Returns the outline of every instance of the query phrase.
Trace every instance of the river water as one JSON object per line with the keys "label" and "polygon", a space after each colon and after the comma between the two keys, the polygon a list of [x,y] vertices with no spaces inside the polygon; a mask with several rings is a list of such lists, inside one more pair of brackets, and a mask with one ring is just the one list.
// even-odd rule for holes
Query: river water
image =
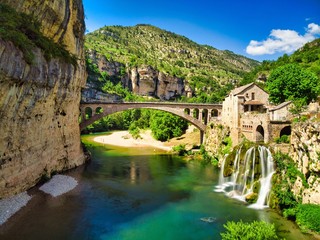
{"label": "river water", "polygon": [[[151,148],[124,148],[108,146],[92,143],[92,137],[84,137],[83,140],[89,144],[89,148],[92,154],[92,161],[85,166],[71,171],[66,174],[75,178],[78,182],[78,186],[70,192],[54,198],[40,191],[36,187],[28,191],[32,198],[28,205],[18,212],[6,223],[0,227],[0,239],[21,239],[26,240],[47,239],[70,239],[74,240],[91,239],[111,239],[137,240],[150,239],[154,240],[201,239],[221,239],[220,232],[224,231],[223,224],[230,220],[239,221],[263,220],[274,223],[280,235],[289,239],[311,239],[297,231],[297,227],[290,222],[283,219],[275,213],[268,209],[258,210],[248,208],[244,203],[228,198],[221,193],[214,192],[214,187],[218,182],[219,170],[211,166],[205,166],[195,160],[187,162],[176,156]],[[213,222],[205,222],[200,219],[211,217]]]}

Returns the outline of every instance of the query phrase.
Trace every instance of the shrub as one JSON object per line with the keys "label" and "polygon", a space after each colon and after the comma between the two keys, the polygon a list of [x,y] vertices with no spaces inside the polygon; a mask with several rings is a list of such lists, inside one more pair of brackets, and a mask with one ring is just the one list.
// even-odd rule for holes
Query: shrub
{"label": "shrub", "polygon": [[140,128],[135,126],[136,125],[130,125],[129,129],[129,133],[131,134],[134,139],[138,139],[139,137],[141,140],[140,132]]}
{"label": "shrub", "polygon": [[309,204],[302,204],[297,207],[296,220],[297,223],[300,227],[302,231],[304,231],[311,230],[320,233],[320,207],[319,205]]}
{"label": "shrub", "polygon": [[281,137],[275,138],[275,142],[278,144],[283,143],[290,143],[290,137],[287,135],[282,135]]}
{"label": "shrub", "polygon": [[286,208],[283,212],[283,216],[288,219],[295,220],[297,211],[297,208],[288,208],[287,210]]}
{"label": "shrub", "polygon": [[228,221],[224,226],[227,231],[223,233],[221,233],[221,236],[223,240],[232,240],[236,239],[241,240],[274,240],[279,239],[277,235],[276,234],[275,228],[273,224],[270,224],[263,221],[254,221],[250,223],[245,223],[241,221],[238,222]]}
{"label": "shrub", "polygon": [[178,153],[179,156],[183,156],[188,154],[188,151],[186,150],[186,146],[185,144],[182,144],[175,146],[172,148],[174,152]]}
{"label": "shrub", "polygon": [[230,136],[229,136],[225,138],[222,142],[224,146],[222,148],[222,153],[223,155],[230,154],[230,153],[232,149],[232,140]]}
{"label": "shrub", "polygon": [[297,206],[299,199],[296,198],[291,190],[292,188],[292,184],[294,184],[298,176],[302,179],[303,184],[307,187],[307,183],[305,178],[303,174],[298,170],[295,164],[291,158],[286,154],[282,154],[281,152],[277,152],[273,158],[276,164],[277,168],[276,173],[273,178],[273,185],[272,189],[273,193],[273,200],[278,207],[282,210],[287,209],[294,208]]}

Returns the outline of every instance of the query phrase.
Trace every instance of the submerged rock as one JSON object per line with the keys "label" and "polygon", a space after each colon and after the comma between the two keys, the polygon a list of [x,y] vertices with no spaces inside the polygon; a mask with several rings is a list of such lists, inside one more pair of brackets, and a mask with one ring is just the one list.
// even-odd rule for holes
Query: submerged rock
{"label": "submerged rock", "polygon": [[69,176],[61,175],[54,175],[51,180],[40,187],[39,190],[40,190],[53,196],[54,197],[56,197],[70,191],[76,187],[78,183],[75,179]]}
{"label": "submerged rock", "polygon": [[24,192],[17,195],[4,199],[0,200],[0,225],[1,225],[6,222],[9,218],[17,212],[24,206],[28,203],[31,198],[32,197],[28,195],[27,192]]}
{"label": "submerged rock", "polygon": [[217,218],[213,217],[204,217],[199,219],[204,222],[211,223],[216,222]]}

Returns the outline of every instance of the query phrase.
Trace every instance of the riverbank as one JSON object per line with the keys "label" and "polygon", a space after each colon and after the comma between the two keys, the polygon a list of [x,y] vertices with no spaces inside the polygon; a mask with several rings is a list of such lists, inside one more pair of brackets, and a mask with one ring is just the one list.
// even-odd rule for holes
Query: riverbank
{"label": "riverbank", "polygon": [[108,135],[99,136],[92,139],[96,142],[105,144],[118,146],[125,147],[143,147],[150,146],[156,148],[162,149],[168,151],[170,151],[172,148],[168,146],[165,146],[163,142],[158,141],[153,138],[151,134],[151,131],[147,130],[148,131],[145,131],[140,134],[141,138],[135,139],[132,136],[128,131],[120,131],[114,132]]}
{"label": "riverbank", "polygon": [[182,144],[189,145],[190,149],[194,145],[198,145],[199,143],[200,135],[199,131],[191,130],[187,131],[187,133],[178,138],[174,138],[166,142],[162,142],[154,139],[152,135],[151,130],[145,130],[140,133],[141,138],[135,139],[132,136],[128,131],[120,131],[114,132],[108,135],[99,136],[92,139],[96,142],[111,145],[123,147],[152,147],[160,149],[167,151],[171,151],[173,147]]}

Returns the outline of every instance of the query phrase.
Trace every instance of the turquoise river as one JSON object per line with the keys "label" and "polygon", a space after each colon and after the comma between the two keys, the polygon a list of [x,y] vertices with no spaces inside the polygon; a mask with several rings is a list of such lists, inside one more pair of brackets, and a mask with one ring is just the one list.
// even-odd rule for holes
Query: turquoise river
{"label": "turquoise river", "polygon": [[[269,209],[259,210],[248,208],[244,203],[227,197],[223,194],[214,192],[214,186],[218,183],[219,169],[209,165],[204,165],[196,161],[187,162],[177,156],[152,148],[121,148],[94,143],[91,136],[83,136],[83,140],[92,154],[92,161],[84,166],[68,172],[64,174],[74,177],[78,182],[77,187],[67,193],[57,197],[53,197],[40,191],[37,186],[27,192],[33,197],[27,205],[0,227],[0,239],[47,240],[80,240],[84,239],[101,240],[141,240],[148,239],[153,240],[221,239],[220,232],[224,231],[223,224],[231,220],[236,221],[241,220],[245,221],[262,220],[274,223],[280,236],[290,239],[312,239],[298,231],[296,226]],[[205,222],[200,219],[211,217],[212,222]]]}

